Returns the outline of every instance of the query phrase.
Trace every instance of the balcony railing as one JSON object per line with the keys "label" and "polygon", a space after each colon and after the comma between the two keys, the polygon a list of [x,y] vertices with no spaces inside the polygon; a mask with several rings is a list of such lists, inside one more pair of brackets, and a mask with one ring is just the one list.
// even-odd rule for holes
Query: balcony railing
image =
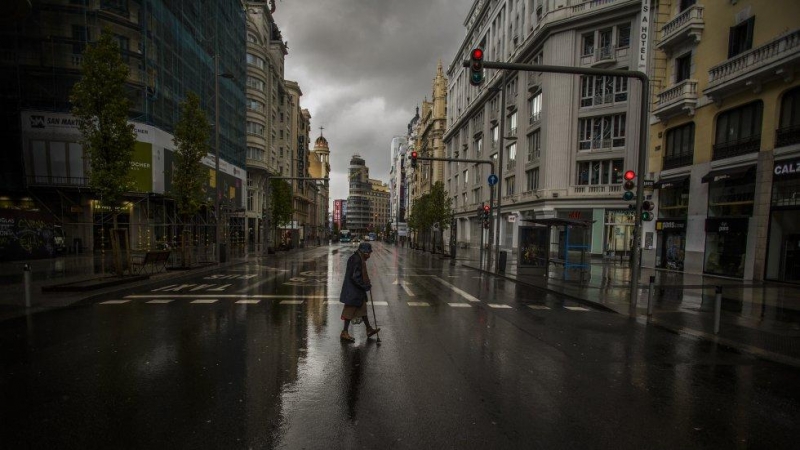
{"label": "balcony railing", "polygon": [[537,112],[539,113],[532,113],[530,117],[529,118],[529,124],[533,124],[539,122],[541,119],[541,112]]}
{"label": "balcony railing", "polygon": [[760,134],[733,141],[713,145],[713,160],[718,160],[742,155],[752,153],[758,152],[760,148]]}
{"label": "balcony railing", "polygon": [[675,46],[690,38],[694,38],[695,42],[699,42],[704,26],[704,17],[703,19],[704,7],[701,5],[693,5],[680,13],[674,18],[663,26],[661,30],[661,38],[657,45],[658,48],[665,49]]}
{"label": "balcony railing", "polygon": [[622,185],[579,185],[577,186],[572,186],[570,189],[570,194],[573,195],[595,195],[595,196],[599,194],[614,195],[622,191]]}
{"label": "balcony railing", "polygon": [[693,161],[693,154],[686,154],[674,156],[666,155],[663,160],[663,170],[665,170],[692,165]]}
{"label": "balcony railing", "polygon": [[788,70],[781,67],[800,62],[800,28],[789,32],[761,46],[730,58],[723,63],[713,67],[709,71],[709,83],[704,92],[709,97],[722,97],[728,93],[732,93],[756,81],[761,82],[765,79],[780,76],[785,76],[784,72]]}
{"label": "balcony railing", "polygon": [[800,125],[791,126],[778,129],[776,133],[776,147],[781,147],[790,145],[800,143]]}
{"label": "balcony railing", "polygon": [[681,113],[685,110],[689,115],[693,115],[698,98],[697,85],[697,80],[689,80],[688,79],[680,82],[674,86],[667,89],[658,94],[658,102],[652,113],[662,119],[667,118]]}

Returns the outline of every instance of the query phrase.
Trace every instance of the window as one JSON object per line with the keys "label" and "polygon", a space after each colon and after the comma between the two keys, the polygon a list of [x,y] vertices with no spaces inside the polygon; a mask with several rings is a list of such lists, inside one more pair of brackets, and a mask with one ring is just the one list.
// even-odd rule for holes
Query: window
{"label": "window", "polygon": [[666,134],[666,146],[664,154],[663,170],[690,165],[693,163],[694,122],[668,130]]}
{"label": "window", "polygon": [[477,203],[476,204],[481,202],[481,188],[478,188],[473,190],[473,203]]}
{"label": "window", "polygon": [[628,80],[624,77],[594,76],[583,76],[581,79],[581,92],[580,107],[587,107],[605,104],[612,104],[627,101],[628,89]]}
{"label": "window", "polygon": [[800,88],[794,88],[786,93],[783,97],[781,105],[781,110],[779,128],[777,132],[776,147],[788,145],[795,143],[800,142]]}
{"label": "window", "polygon": [[681,12],[696,4],[696,0],[680,0],[680,10]]}
{"label": "window", "polygon": [[516,142],[515,142],[508,146],[508,154],[506,170],[513,170],[516,166],[516,160],[517,146]]}
{"label": "window", "polygon": [[539,121],[541,119],[542,103],[542,93],[540,92],[533,97],[529,100],[529,110],[530,118],[529,123],[532,124]]}
{"label": "window", "polygon": [[625,146],[625,138],[626,114],[616,114],[612,115],[599,116],[588,118],[579,119],[579,150],[592,150],[618,148]]}
{"label": "window", "polygon": [[675,59],[675,84],[690,78],[691,60],[691,53],[688,53]]}
{"label": "window", "polygon": [[536,160],[540,158],[541,144],[541,134],[539,129],[527,136],[527,156],[526,161],[529,162]]}
{"label": "window", "polygon": [[258,40],[256,36],[250,33],[247,33],[247,41],[251,43],[258,43]]}
{"label": "window", "polygon": [[74,42],[73,45],[73,54],[81,54],[85,45],[87,44],[90,39],[90,36],[88,28],[78,25],[72,25],[72,38]]}
{"label": "window", "polygon": [[250,88],[258,90],[263,92],[265,88],[265,82],[262,80],[258,78],[248,76],[247,79],[247,87]]}
{"label": "window", "polygon": [[261,149],[255,147],[249,146],[247,148],[247,158],[250,159],[260,161],[264,161],[264,156],[265,152]]}
{"label": "window", "polygon": [[513,112],[509,117],[509,123],[510,133],[511,135],[515,135],[517,130],[517,112]]}
{"label": "window", "polygon": [[758,151],[760,147],[761,129],[763,104],[760,100],[722,113],[718,116],[716,124],[716,137],[715,141],[713,159],[716,160]]}
{"label": "window", "polygon": [[468,203],[468,195],[465,191],[462,195],[462,203],[465,207]]}
{"label": "window", "polygon": [[246,124],[246,130],[248,134],[256,135],[264,137],[264,131],[265,127],[263,125],[253,122],[248,121]]}
{"label": "window", "polygon": [[576,185],[598,185],[619,184],[623,183],[622,170],[624,159],[615,159],[613,160],[606,160],[586,161],[578,162],[577,167],[577,176]]}
{"label": "window", "polygon": [[619,26],[618,31],[617,47],[622,48],[629,47],[630,41],[631,28],[630,24],[627,24]]}
{"label": "window", "polygon": [[468,169],[463,172],[463,178],[465,188],[468,184],[469,176],[469,171]]}
{"label": "window", "polygon": [[751,17],[738,25],[730,28],[729,41],[728,58],[731,58],[752,48],[754,25],[755,17]]}
{"label": "window", "polygon": [[257,100],[248,97],[247,102],[247,107],[249,110],[258,112],[263,113],[265,110],[265,104]]}
{"label": "window", "polygon": [[492,142],[491,140],[492,147],[495,147],[497,143],[499,140],[499,130],[498,126],[494,126],[491,130],[491,136]]}
{"label": "window", "polygon": [[538,189],[539,185],[539,167],[532,169],[526,171],[526,191],[532,191]]}
{"label": "window", "polygon": [[246,56],[247,64],[251,65],[255,65],[257,67],[263,70],[266,64],[266,63],[264,59],[260,57],[247,53],[247,58]]}
{"label": "window", "polygon": [[612,45],[612,29],[611,28],[607,29],[599,30],[599,41],[598,50],[599,52],[598,59],[607,59],[612,57],[613,46]]}
{"label": "window", "polygon": [[482,137],[476,139],[475,144],[476,154],[476,158],[479,158],[482,152]]}
{"label": "window", "polygon": [[581,56],[587,56],[594,54],[594,33],[591,33],[583,35],[582,40],[582,51]]}
{"label": "window", "polygon": [[506,192],[506,196],[510,196],[515,194],[515,178],[516,177],[513,176],[506,178],[505,182]]}

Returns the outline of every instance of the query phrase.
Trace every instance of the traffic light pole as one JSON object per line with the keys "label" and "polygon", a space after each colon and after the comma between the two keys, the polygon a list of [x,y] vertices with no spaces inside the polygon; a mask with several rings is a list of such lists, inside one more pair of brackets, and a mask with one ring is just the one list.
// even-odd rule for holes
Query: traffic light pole
{"label": "traffic light pole", "polygon": [[[564,66],[557,66],[493,62],[483,61],[483,67],[492,69],[585,75],[592,75],[635,78],[641,82],[641,96],[639,145],[637,173],[643,178],[646,170],[649,93],[649,78],[645,73],[636,71],[587,68]],[[644,200],[643,183],[639,182],[636,195],[636,219],[634,223],[634,244],[632,250],[630,301],[629,315],[635,318],[638,298],[638,289],[641,270],[641,227],[642,205]],[[463,67],[471,67],[471,61],[463,61]],[[505,73],[502,80],[505,81]]]}
{"label": "traffic light pole", "polygon": [[[431,161],[458,162],[481,164],[489,164],[492,174],[495,174],[495,166],[493,161],[489,160],[467,159],[446,158],[426,157],[418,156],[416,160]],[[489,236],[488,243],[487,266],[487,270],[490,270],[491,266],[491,246],[493,234],[493,230],[490,217],[489,224]],[[489,203],[491,209],[494,199],[494,187],[490,185],[490,198]],[[483,231],[481,231],[481,238],[483,235]]]}

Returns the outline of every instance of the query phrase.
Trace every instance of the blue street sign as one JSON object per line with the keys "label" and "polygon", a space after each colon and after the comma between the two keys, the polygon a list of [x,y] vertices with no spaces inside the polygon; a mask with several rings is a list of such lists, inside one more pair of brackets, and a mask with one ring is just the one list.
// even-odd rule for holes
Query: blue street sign
{"label": "blue street sign", "polygon": [[489,186],[493,186],[497,184],[498,180],[498,179],[497,175],[493,174],[491,174],[488,178],[488,182]]}

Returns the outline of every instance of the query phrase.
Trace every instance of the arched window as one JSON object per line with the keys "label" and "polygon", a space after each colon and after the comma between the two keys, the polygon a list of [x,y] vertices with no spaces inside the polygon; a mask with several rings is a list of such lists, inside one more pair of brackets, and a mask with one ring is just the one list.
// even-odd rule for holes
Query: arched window
{"label": "arched window", "polygon": [[800,142],[800,87],[796,87],[785,93],[782,100],[779,127],[777,131],[776,142],[776,147],[784,146]]}

